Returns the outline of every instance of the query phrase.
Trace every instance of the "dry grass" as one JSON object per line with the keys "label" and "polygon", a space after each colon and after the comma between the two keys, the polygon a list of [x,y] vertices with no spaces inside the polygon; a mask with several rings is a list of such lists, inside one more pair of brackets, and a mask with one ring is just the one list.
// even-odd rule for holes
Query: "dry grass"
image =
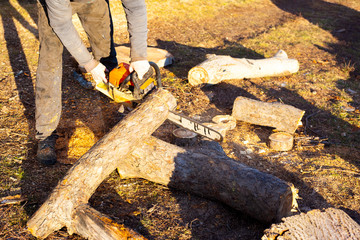
{"label": "dry grass", "polygon": [[[331,206],[343,209],[360,224],[360,140],[360,87],[359,82],[360,44],[358,40],[358,20],[360,16],[360,3],[355,0],[314,0],[306,9],[298,8],[294,9],[269,0],[228,0],[224,1],[182,0],[147,0],[149,27],[149,44],[166,49],[175,56],[176,64],[161,71],[165,87],[175,95],[178,101],[178,109],[189,115],[198,116],[202,120],[209,119],[217,114],[230,114],[234,97],[241,95],[267,101],[280,101],[293,105],[306,111],[303,121],[304,126],[295,133],[295,147],[291,152],[280,153],[269,150],[265,142],[272,129],[239,122],[236,130],[230,131],[222,146],[229,156],[250,166],[275,175],[294,184],[300,191],[299,207],[302,211]],[[26,200],[14,205],[0,206],[0,239],[32,239],[26,229],[26,222],[51,192],[70,166],[60,163],[50,168],[41,167],[35,159],[34,120],[34,90],[38,53],[38,37],[36,23],[36,4],[34,0],[24,1],[11,0],[0,3],[0,113],[0,197],[21,194]],[[94,207],[151,239],[259,239],[266,226],[218,203],[139,179],[120,180],[115,171],[99,188],[90,201]],[[73,162],[107,132],[123,116],[117,111],[119,106],[94,92],[85,91],[71,80],[71,72],[74,68],[73,60],[65,52],[63,90],[64,110],[59,129],[61,137],[58,148],[59,155],[65,163]],[[300,71],[292,76],[284,77],[226,81],[216,86],[206,88],[192,87],[187,82],[187,71],[203,60],[208,53],[229,55],[236,57],[259,58],[270,57],[280,49],[286,50],[290,58],[297,58],[300,63]],[[126,21],[120,1],[110,1],[114,20],[116,44],[127,44]],[[47,239],[83,239],[78,236],[69,236],[64,229],[51,235]],[[74,21],[85,41],[86,35],[80,27],[78,20],[74,16]],[[170,126],[166,125],[155,134],[162,136]],[[250,148],[252,153],[246,156],[241,153]]]}

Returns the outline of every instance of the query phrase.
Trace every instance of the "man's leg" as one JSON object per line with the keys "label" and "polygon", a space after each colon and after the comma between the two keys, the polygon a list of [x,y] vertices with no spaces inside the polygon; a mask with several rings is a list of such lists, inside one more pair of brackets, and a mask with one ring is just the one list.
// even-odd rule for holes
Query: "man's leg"
{"label": "man's leg", "polygon": [[41,4],[44,4],[44,0],[38,0],[38,25],[40,45],[36,84],[36,99],[35,97],[36,108],[35,115],[36,123],[35,127],[37,132],[36,137],[39,141],[37,157],[41,163],[48,165],[56,163],[56,156],[54,147],[56,139],[53,133],[58,125],[60,118],[62,105],[61,104],[62,63],[62,58],[63,46],[60,41],[51,28],[48,23],[48,18],[46,12],[46,8]]}
{"label": "man's leg", "polygon": [[110,38],[111,42],[110,49],[110,54],[108,57],[104,57],[100,59],[100,62],[106,66],[109,71],[118,66],[118,62],[116,57],[117,53],[116,53],[114,41],[113,36],[114,32],[113,27],[112,15],[111,14],[109,0],[104,0],[107,2],[109,11],[110,23]]}
{"label": "man's leg", "polygon": [[115,49],[112,36],[112,25],[110,15],[110,10],[108,0],[96,0],[89,3],[79,0],[74,0],[72,3],[73,8],[78,15],[84,29],[88,36],[94,57],[107,67],[108,70],[111,70],[118,65],[117,62]]}

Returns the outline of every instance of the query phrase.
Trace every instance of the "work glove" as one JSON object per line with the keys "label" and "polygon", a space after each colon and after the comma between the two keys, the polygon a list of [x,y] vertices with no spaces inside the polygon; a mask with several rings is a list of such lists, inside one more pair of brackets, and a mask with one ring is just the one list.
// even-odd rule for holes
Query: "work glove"
{"label": "work glove", "polygon": [[150,67],[150,65],[148,61],[146,60],[138,60],[140,61],[135,61],[130,64],[129,72],[135,71],[137,74],[139,79],[141,80],[148,71]]}
{"label": "work glove", "polygon": [[96,83],[96,85],[97,85],[102,82],[107,83],[108,81],[105,74],[106,68],[103,64],[99,63],[98,64],[98,65],[90,71],[92,77]]}

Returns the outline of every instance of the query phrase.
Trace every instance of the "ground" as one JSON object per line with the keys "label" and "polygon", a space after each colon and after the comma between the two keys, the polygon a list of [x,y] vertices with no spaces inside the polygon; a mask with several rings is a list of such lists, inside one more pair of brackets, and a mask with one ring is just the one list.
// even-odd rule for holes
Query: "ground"
{"label": "ground", "polygon": [[[360,3],[355,0],[228,0],[224,1],[182,0],[148,0],[149,45],[168,50],[175,56],[175,64],[162,70],[163,85],[177,98],[178,108],[185,114],[205,122],[220,114],[231,114],[234,100],[238,95],[267,102],[280,102],[292,105],[305,111],[301,126],[296,130],[294,148],[287,152],[274,152],[267,147],[267,140],[273,129],[238,121],[235,129],[228,132],[222,146],[228,156],[247,165],[291,183],[299,190],[299,210],[303,212],[330,207],[342,209],[360,224],[360,96],[360,60]],[[34,137],[34,90],[38,53],[38,35],[36,23],[36,1],[1,0],[0,54],[0,198],[19,195],[24,199],[17,204],[5,205],[1,202],[0,213],[0,239],[33,239],[26,229],[26,222],[41,205],[72,164],[122,118],[123,114],[118,111],[119,105],[97,92],[83,89],[73,79],[71,74],[77,66],[68,53],[64,52],[63,97],[63,114],[58,130],[60,136],[57,149],[59,163],[51,167],[43,167],[35,160],[36,144]],[[120,179],[115,171],[101,185],[90,200],[93,207],[151,239],[260,239],[268,225],[257,221],[221,203],[139,179]],[[213,86],[192,87],[187,82],[187,72],[205,59],[206,54],[229,55],[233,57],[256,59],[270,57],[280,49],[284,50],[290,58],[296,58],[300,64],[299,72],[288,76],[229,80]],[[125,19],[121,5],[118,1],[110,1],[114,20],[116,45],[128,44]],[[50,235],[47,239],[83,239],[75,235],[71,236],[63,229]],[[154,134],[161,136],[175,126],[167,123]],[[78,21],[74,18],[77,28],[81,31]]]}

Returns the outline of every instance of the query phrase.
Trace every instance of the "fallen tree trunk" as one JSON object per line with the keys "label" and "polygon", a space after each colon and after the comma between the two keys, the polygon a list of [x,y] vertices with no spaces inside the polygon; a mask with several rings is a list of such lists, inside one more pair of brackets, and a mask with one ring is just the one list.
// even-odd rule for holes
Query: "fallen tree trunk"
{"label": "fallen tree trunk", "polygon": [[245,213],[254,218],[264,222],[269,222],[278,221],[290,213],[294,199],[290,185],[276,177],[259,171],[242,164],[226,156],[221,147],[217,143],[205,141],[203,145],[190,149],[185,149],[165,142],[154,137],[150,137],[143,142],[139,148],[128,156],[126,161],[121,161],[118,167],[118,171],[121,177],[126,178],[142,178],[188,192],[204,197],[218,200],[241,212]]}
{"label": "fallen tree trunk", "polygon": [[289,59],[287,55],[284,51],[281,50],[271,58],[259,59],[233,58],[229,56],[217,55],[212,54],[207,56],[207,60],[192,68],[188,74],[188,80],[190,84],[194,86],[202,84],[216,84],[222,81],[232,79],[237,79],[252,78],[265,77],[289,75],[298,71],[299,69],[299,64],[297,60],[293,59]]}
{"label": "fallen tree trunk", "polygon": [[[100,140],[85,154],[79,159],[53,191],[47,200],[38,210],[27,223],[29,231],[35,236],[40,238],[44,238],[53,232],[66,226],[69,233],[77,233],[82,235],[82,233],[76,231],[82,228],[76,228],[75,209],[80,206],[86,204],[91,196],[100,184],[126,157],[130,152],[135,150],[143,139],[149,137],[167,118],[169,109],[172,110],[176,107],[176,100],[169,92],[161,89],[150,95],[146,101],[128,115]],[[129,231],[125,227],[125,231]]]}
{"label": "fallen tree trunk", "polygon": [[235,99],[232,112],[232,115],[235,119],[253,124],[264,126],[274,127],[276,130],[291,133],[295,132],[305,112],[306,111],[301,110],[290,105],[278,103],[269,103],[255,100],[239,96]]}
{"label": "fallen tree trunk", "polygon": [[313,210],[307,213],[302,213],[299,215],[284,218],[282,223],[277,224],[273,224],[269,229],[265,230],[265,234],[262,238],[262,240],[273,240],[277,239],[292,240],[302,240],[306,239],[319,240],[358,240],[360,237],[360,226],[344,212],[338,209],[330,208],[323,211],[317,210]]}

